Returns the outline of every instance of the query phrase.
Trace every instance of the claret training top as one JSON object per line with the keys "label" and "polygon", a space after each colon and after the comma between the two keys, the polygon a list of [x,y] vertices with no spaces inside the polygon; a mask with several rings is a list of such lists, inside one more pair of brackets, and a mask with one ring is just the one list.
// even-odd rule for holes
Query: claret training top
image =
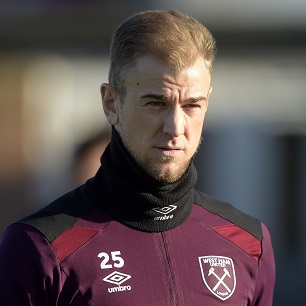
{"label": "claret training top", "polygon": [[170,306],[227,305],[238,306],[247,305],[268,306],[272,305],[275,276],[274,258],[269,233],[261,222],[239,211],[230,205],[216,200],[201,193],[194,189],[197,177],[195,168],[192,163],[182,179],[172,184],[161,184],[151,179],[139,169],[123,146],[119,135],[113,130],[112,140],[102,157],[102,165],[95,177],[82,186],[58,199],[38,212],[8,227],[1,242],[0,251],[0,306],[47,306],[51,305],[98,306]]}

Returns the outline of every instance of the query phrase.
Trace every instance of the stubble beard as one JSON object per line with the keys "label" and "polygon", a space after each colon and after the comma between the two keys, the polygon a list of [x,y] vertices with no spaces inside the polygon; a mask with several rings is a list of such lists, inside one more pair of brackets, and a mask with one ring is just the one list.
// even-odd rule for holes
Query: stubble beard
{"label": "stubble beard", "polygon": [[182,178],[192,162],[195,155],[197,153],[202,141],[202,137],[201,136],[196,150],[192,157],[188,161],[182,162],[178,162],[175,157],[171,157],[165,156],[161,157],[158,161],[152,161],[151,159],[142,157],[126,143],[123,143],[128,151],[140,168],[152,178],[157,181],[163,183],[173,183],[177,181]]}
{"label": "stubble beard", "polygon": [[145,169],[144,166],[142,167],[147,173],[150,176],[154,179],[162,183],[173,183],[179,180],[184,174],[188,168],[190,164],[192,159],[183,164],[181,163],[178,164],[174,157],[162,157],[159,165],[151,165]]}

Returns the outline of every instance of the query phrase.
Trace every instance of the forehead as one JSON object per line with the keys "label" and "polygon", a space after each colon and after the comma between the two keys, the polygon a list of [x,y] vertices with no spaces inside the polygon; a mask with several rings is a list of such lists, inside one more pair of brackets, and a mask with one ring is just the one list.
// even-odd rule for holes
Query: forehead
{"label": "forehead", "polygon": [[209,71],[205,64],[205,60],[200,56],[195,62],[195,63],[181,71],[178,71],[166,65],[162,60],[150,55],[146,55],[139,58],[133,66],[129,68],[125,75],[126,79],[125,83],[128,91],[131,90],[142,92],[142,91],[165,92],[168,90],[172,91],[177,90],[191,90],[200,91],[199,95],[207,92],[210,87],[211,79]]}

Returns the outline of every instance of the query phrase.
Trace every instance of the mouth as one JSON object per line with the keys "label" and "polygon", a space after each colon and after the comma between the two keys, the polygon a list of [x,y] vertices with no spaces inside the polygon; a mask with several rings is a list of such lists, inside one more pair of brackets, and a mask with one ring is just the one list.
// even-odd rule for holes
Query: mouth
{"label": "mouth", "polygon": [[158,150],[158,152],[164,156],[169,157],[175,157],[183,153],[185,151],[182,148],[178,147],[156,147],[156,150]]}

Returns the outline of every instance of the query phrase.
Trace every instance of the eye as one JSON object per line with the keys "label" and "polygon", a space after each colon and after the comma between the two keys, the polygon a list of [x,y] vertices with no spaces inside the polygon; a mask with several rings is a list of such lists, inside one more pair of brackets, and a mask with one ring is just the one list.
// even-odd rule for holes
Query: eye
{"label": "eye", "polygon": [[151,101],[146,104],[153,107],[159,107],[164,106],[164,102],[158,101]]}
{"label": "eye", "polygon": [[194,109],[201,108],[201,106],[202,105],[193,103],[191,104],[186,104],[182,107],[189,109]]}

